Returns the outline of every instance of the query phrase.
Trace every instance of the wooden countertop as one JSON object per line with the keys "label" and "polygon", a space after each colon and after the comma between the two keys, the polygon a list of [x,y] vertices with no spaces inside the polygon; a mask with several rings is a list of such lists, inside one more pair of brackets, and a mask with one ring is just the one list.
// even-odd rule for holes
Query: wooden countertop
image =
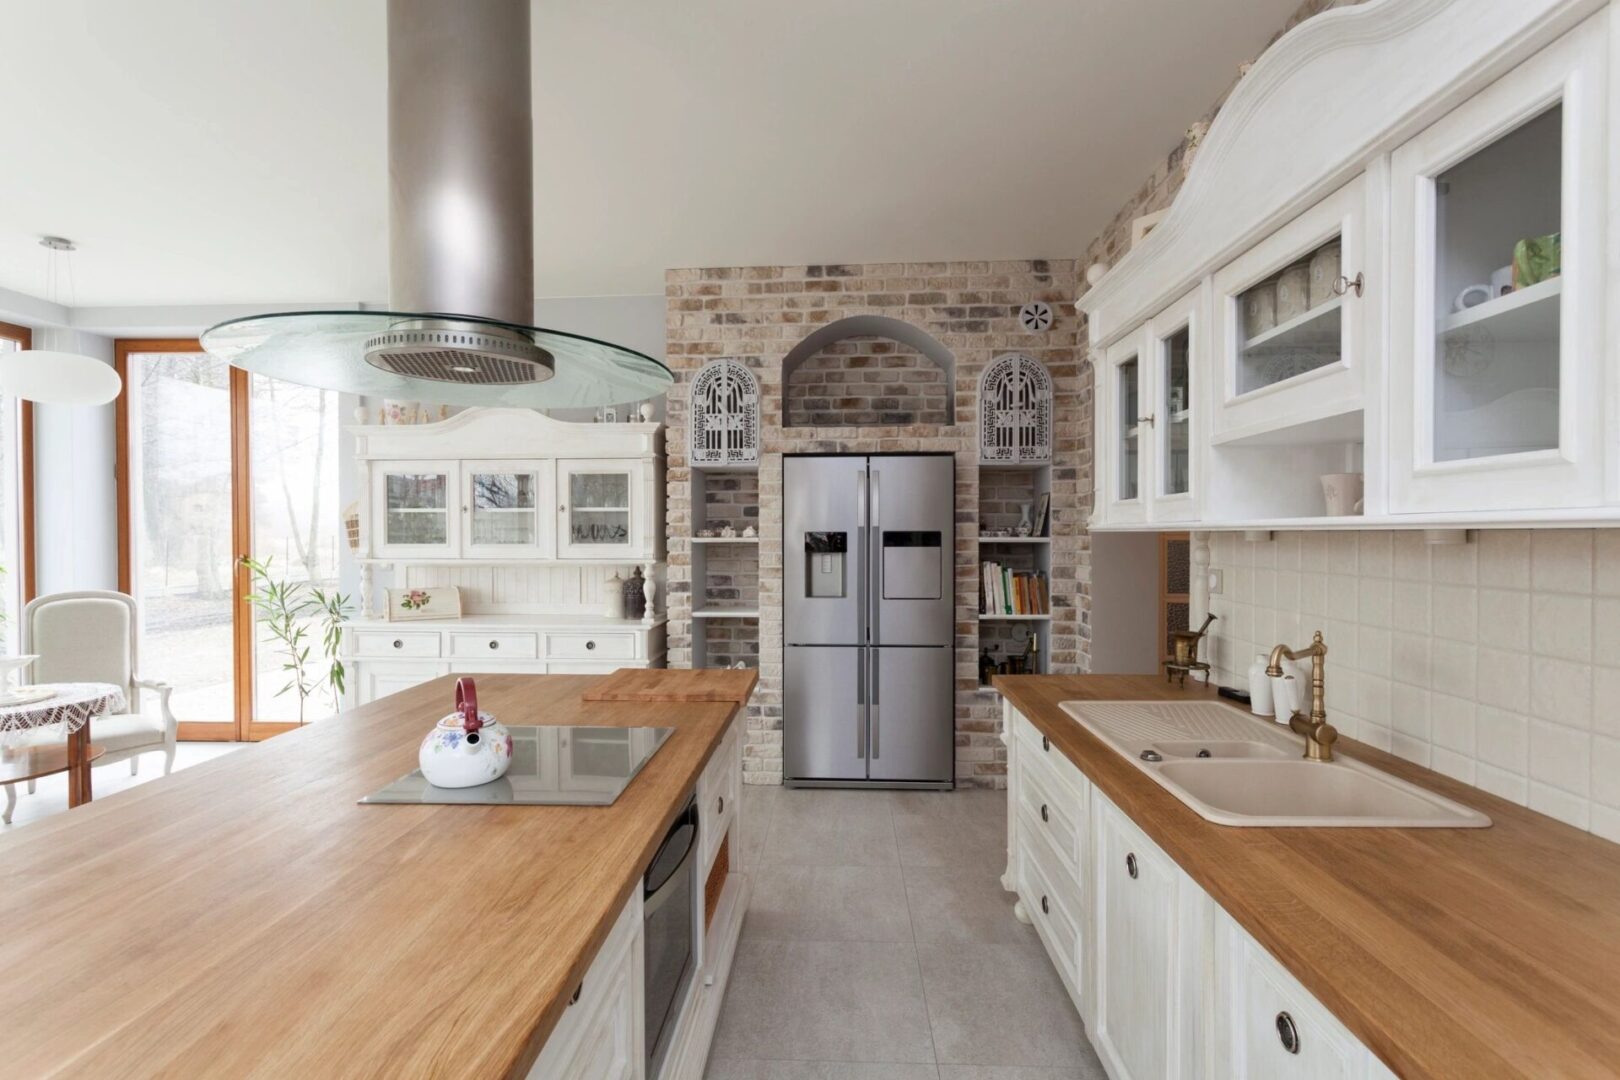
{"label": "wooden countertop", "polygon": [[1064,713],[1058,703],[1069,700],[1224,700],[1202,687],[1178,691],[1159,676],[1015,676],[997,678],[996,687],[1231,915],[1396,1073],[1405,1078],[1606,1077],[1620,1076],[1620,847],[1355,741],[1342,739],[1335,749],[1487,813],[1494,822],[1488,829],[1233,828],[1207,822]]}
{"label": "wooden countertop", "polygon": [[19,1076],[522,1076],[531,1064],[740,705],[732,702],[585,703],[580,698],[601,676],[479,675],[479,705],[509,724],[662,725],[677,729],[612,807],[358,805],[355,801],[415,767],[418,742],[452,704],[453,678],[445,677],[245,750],[0,836],[0,1074]]}

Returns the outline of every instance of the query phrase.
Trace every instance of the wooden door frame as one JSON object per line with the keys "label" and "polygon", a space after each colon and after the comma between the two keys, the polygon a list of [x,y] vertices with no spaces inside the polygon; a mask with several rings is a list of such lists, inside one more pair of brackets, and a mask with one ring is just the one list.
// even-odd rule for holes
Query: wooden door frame
{"label": "wooden door frame", "polygon": [[[24,606],[37,596],[35,493],[35,459],[33,402],[23,399],[19,409],[19,556],[22,587],[21,595]],[[32,349],[32,329],[0,321],[0,337],[18,342],[23,350]]]}
{"label": "wooden door frame", "polygon": [[[232,631],[234,676],[233,717],[228,721],[182,721],[179,726],[179,738],[192,741],[255,741],[299,727],[295,722],[261,722],[254,717],[253,614],[247,598],[253,586],[243,557],[252,553],[252,508],[249,381],[247,372],[234,367],[229,370],[229,394],[231,455]],[[196,339],[119,339],[114,342],[115,367],[123,383],[115,404],[118,569],[120,590],[133,596],[133,532],[129,453],[129,356],[138,353],[200,353],[205,351]]]}

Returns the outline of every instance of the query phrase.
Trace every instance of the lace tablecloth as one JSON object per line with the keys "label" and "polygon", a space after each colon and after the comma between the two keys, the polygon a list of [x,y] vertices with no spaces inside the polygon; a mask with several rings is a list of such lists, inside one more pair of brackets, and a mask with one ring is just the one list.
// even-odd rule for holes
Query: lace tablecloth
{"label": "lace tablecloth", "polygon": [[39,684],[56,692],[50,697],[42,700],[9,706],[0,703],[0,739],[32,729],[59,723],[65,733],[76,731],[84,727],[91,717],[107,713],[121,712],[125,707],[125,692],[114,683],[81,683]]}

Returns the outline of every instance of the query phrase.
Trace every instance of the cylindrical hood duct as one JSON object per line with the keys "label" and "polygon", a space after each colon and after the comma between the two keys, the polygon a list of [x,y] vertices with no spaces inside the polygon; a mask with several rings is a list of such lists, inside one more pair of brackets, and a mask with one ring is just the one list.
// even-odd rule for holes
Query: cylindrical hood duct
{"label": "cylindrical hood duct", "polygon": [[533,265],[532,116],[529,0],[388,0],[388,127],[390,199],[390,305],[394,310],[469,315],[527,326],[533,320]]}

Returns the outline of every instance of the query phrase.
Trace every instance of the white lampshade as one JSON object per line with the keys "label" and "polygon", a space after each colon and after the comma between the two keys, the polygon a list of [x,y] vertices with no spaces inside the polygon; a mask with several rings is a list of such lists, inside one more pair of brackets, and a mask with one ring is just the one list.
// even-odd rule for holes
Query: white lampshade
{"label": "white lampshade", "polygon": [[92,357],[76,353],[32,349],[0,353],[0,393],[43,404],[100,405],[113,401],[118,395],[122,384],[119,376],[112,366]]}

